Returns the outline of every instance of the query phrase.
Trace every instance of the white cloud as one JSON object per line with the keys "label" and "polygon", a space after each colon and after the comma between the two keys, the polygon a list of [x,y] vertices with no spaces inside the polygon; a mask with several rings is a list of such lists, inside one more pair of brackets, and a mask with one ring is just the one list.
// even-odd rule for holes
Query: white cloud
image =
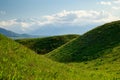
{"label": "white cloud", "polygon": [[37,19],[31,18],[33,19],[14,19],[5,21],[1,21],[0,24],[0,26],[7,26],[5,27],[9,26],[7,27],[11,26],[18,25],[22,27],[26,27],[26,28],[31,26],[36,25],[42,26],[50,24],[72,24],[76,25],[77,24],[82,24],[80,23],[85,22],[87,25],[87,22],[106,22],[115,20],[120,19],[114,16],[112,16],[112,14],[102,11],[103,12],[93,11],[87,11],[83,10],[73,11],[67,11],[65,10],[63,11],[62,12],[51,15],[43,16],[43,20]]}
{"label": "white cloud", "polygon": [[0,22],[0,26],[11,26],[17,24],[16,19],[11,19],[13,20],[1,21]]}
{"label": "white cloud", "polygon": [[19,19],[11,19],[13,20],[1,21],[0,22],[0,26],[8,27],[16,25],[18,25],[22,27],[27,27],[31,26],[31,23],[28,23],[23,21],[19,21]]}
{"label": "white cloud", "polygon": [[116,6],[114,5],[120,6],[119,3],[120,5],[120,0],[113,0],[109,1],[101,1],[96,4],[107,5],[111,7],[112,6]]}
{"label": "white cloud", "polygon": [[120,7],[116,6],[115,6],[111,8],[115,10],[120,10]]}
{"label": "white cloud", "polygon": [[113,4],[109,1],[101,1],[100,4],[103,5],[110,5]]}
{"label": "white cloud", "polygon": [[[102,11],[103,12],[99,11],[88,11],[82,10],[72,11],[68,11],[64,10],[64,11],[51,15],[47,15],[42,17],[42,20],[38,18],[39,19],[34,18],[26,19],[15,19],[4,21],[0,21],[0,27],[6,27],[4,28],[10,29],[16,31],[18,29],[19,29],[19,32],[24,32],[37,29],[41,27],[47,26],[50,25],[55,25],[56,27],[61,25],[62,27],[62,25],[67,26],[69,25],[70,27],[70,25],[75,26],[84,26],[90,24],[98,24],[102,23],[101,24],[112,21],[120,19],[120,18],[112,15],[112,14]],[[14,30],[15,28],[16,30]]]}
{"label": "white cloud", "polygon": [[120,0],[113,0],[114,3],[119,4],[120,2]]}
{"label": "white cloud", "polygon": [[46,17],[45,17],[47,22],[54,24],[69,24],[76,25],[80,25],[84,23],[84,24],[93,23],[94,22],[95,24],[95,22],[99,23],[103,23],[115,20],[119,19],[118,18],[114,16],[112,16],[112,14],[102,11],[103,12],[93,11],[87,11],[83,10],[73,11],[65,11],[65,10],[61,12],[56,14],[50,15]]}

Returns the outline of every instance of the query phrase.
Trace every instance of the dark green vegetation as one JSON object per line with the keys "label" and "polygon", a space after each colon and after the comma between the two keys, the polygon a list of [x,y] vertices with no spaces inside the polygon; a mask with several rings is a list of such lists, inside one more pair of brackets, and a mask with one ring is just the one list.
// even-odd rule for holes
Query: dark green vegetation
{"label": "dark green vegetation", "polygon": [[[2,35],[0,35],[0,80],[120,80],[120,37],[119,39],[120,33],[120,21],[116,21],[116,22],[109,23],[96,28],[92,30],[77,38],[75,38],[71,40],[67,43],[63,45],[51,52],[47,54],[43,55],[39,55],[33,51],[6,37]],[[46,56],[52,59],[57,61],[64,62],[64,63],[55,62],[47,58],[46,57]]]}
{"label": "dark green vegetation", "polygon": [[68,42],[74,38],[78,37],[80,35],[64,35],[60,36],[54,36],[50,37],[40,38],[26,39],[21,39],[15,40],[18,42],[31,49],[35,51],[36,53],[41,54],[45,54],[55,49]]}
{"label": "dark green vegetation", "polygon": [[54,60],[62,62],[70,62],[77,61],[79,62],[84,61],[88,61],[96,59],[105,55],[110,54],[110,52],[105,52],[109,49],[111,49],[117,46],[119,46],[120,40],[120,21],[116,21],[114,22],[108,23],[98,27],[86,33],[80,37],[77,38],[70,42],[47,54],[47,58],[48,57]]}

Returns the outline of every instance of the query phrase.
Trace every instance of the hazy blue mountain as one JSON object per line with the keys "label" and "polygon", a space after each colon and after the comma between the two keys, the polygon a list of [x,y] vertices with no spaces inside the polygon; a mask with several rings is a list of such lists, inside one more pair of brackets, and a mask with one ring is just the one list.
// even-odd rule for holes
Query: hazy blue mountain
{"label": "hazy blue mountain", "polygon": [[28,38],[35,37],[39,37],[35,35],[23,34],[19,34],[9,30],[2,28],[0,28],[0,34],[7,35],[5,36],[10,37],[14,39],[23,38]]}
{"label": "hazy blue mountain", "polygon": [[0,29],[0,33],[5,35],[9,37],[16,37],[21,35],[14,32],[1,28]]}

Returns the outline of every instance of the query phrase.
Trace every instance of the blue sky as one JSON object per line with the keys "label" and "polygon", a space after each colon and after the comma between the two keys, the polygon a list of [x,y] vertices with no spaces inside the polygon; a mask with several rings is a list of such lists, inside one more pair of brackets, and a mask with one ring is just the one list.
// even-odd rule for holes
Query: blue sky
{"label": "blue sky", "polygon": [[63,10],[93,10],[98,9],[96,10],[102,9],[98,7],[94,7],[97,6],[96,2],[101,0],[92,0],[88,2],[87,0],[74,0],[76,1],[72,0],[0,0],[0,10],[6,11],[7,15],[3,17],[5,18],[2,19],[18,18],[16,17],[21,18],[37,17],[38,17],[46,15],[55,13],[59,12]]}
{"label": "blue sky", "polygon": [[[119,16],[120,10],[120,0],[0,0],[0,27],[20,33],[37,34],[41,34],[43,35],[47,33],[47,32],[52,35],[58,35],[55,33],[62,34],[73,33],[78,34],[76,33],[81,34],[86,32],[86,31],[91,29],[94,28],[94,27],[111,21],[118,20],[120,19],[120,14]],[[59,31],[60,30],[62,31]]]}

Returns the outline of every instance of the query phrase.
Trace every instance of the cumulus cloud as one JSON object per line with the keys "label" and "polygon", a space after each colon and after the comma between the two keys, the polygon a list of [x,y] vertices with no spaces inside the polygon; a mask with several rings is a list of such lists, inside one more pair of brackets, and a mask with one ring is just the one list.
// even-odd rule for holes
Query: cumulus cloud
{"label": "cumulus cloud", "polygon": [[110,5],[113,4],[109,1],[101,1],[100,4],[103,5]]}
{"label": "cumulus cloud", "polygon": [[32,23],[21,21],[18,20],[20,19],[11,19],[13,20],[0,21],[0,26],[8,27],[18,25],[22,27],[27,27],[31,26]]}
{"label": "cumulus cloud", "polygon": [[120,0],[113,0],[114,3],[119,4],[120,2]]}
{"label": "cumulus cloud", "polygon": [[11,19],[13,20],[1,21],[0,22],[0,26],[12,26],[16,24],[17,24],[16,19]]}
{"label": "cumulus cloud", "polygon": [[15,32],[22,33],[20,32],[25,32],[26,30],[30,30],[30,25],[31,27],[34,23],[35,22],[30,22],[29,19],[26,23],[26,20],[20,19],[12,19],[10,20],[0,21],[0,27],[10,30]]}
{"label": "cumulus cloud", "polygon": [[50,25],[50,23],[53,24],[69,24],[80,25],[84,23],[84,24],[93,23],[102,23],[111,21],[119,19],[117,17],[113,16],[112,15],[112,14],[102,11],[103,12],[93,11],[87,11],[83,10],[73,11],[67,11],[65,10],[59,13],[47,16],[45,16],[47,23],[48,21]]}
{"label": "cumulus cloud", "polygon": [[120,7],[116,6],[113,6],[112,9],[116,10],[120,10]]}
{"label": "cumulus cloud", "polygon": [[104,5],[108,5],[119,4],[120,2],[120,0],[114,0],[110,1],[100,1],[99,4]]}
{"label": "cumulus cloud", "polygon": [[37,18],[23,19],[15,19],[4,21],[0,21],[0,27],[4,27],[10,29],[14,29],[12,30],[17,29],[15,30],[19,29],[19,32],[24,32],[33,30],[37,29],[41,27],[46,27],[44,26],[52,25],[56,26],[56,27],[61,25],[62,27],[62,25],[67,26],[84,26],[90,24],[100,24],[116,20],[120,19],[118,18],[120,17],[116,17],[109,13],[102,11],[98,12],[100,11],[87,11],[83,10],[71,11],[67,11],[65,10],[63,11],[55,14],[43,16],[41,20],[41,18]]}

